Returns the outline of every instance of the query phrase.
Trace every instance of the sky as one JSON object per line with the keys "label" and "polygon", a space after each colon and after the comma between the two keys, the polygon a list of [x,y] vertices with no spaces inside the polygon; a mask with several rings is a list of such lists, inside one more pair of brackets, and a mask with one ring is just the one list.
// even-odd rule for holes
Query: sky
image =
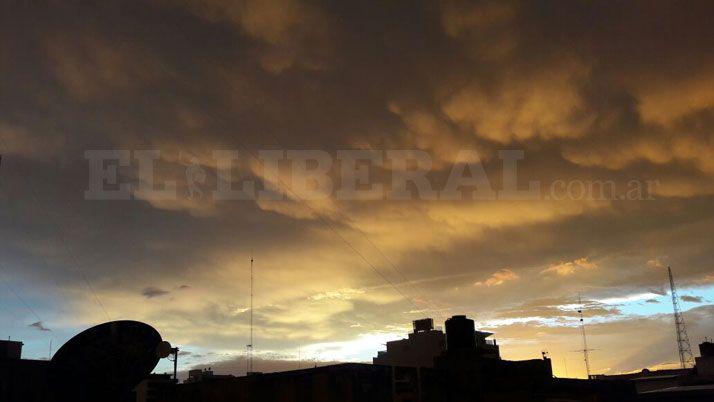
{"label": "sky", "polygon": [[[714,334],[714,70],[712,2],[456,1],[335,2],[295,0],[205,0],[105,1],[93,5],[54,1],[45,4],[7,0],[0,5],[0,336],[24,341],[27,358],[44,358],[79,331],[108,320],[130,319],[148,322],[182,351],[179,368],[210,367],[222,373],[244,373],[250,323],[250,259],[254,258],[254,370],[272,371],[340,361],[370,361],[387,341],[405,337],[414,319],[433,317],[440,326],[448,316],[465,313],[499,342],[504,359],[534,359],[549,351],[556,376],[584,377],[578,311],[582,299],[593,372],[607,374],[678,365],[666,266],[672,266],[692,347]],[[221,199],[220,185],[242,188],[248,181],[270,196]],[[345,171],[344,151],[375,157]],[[401,188],[396,184],[407,171],[424,173],[422,182]],[[127,189],[129,195],[97,200],[96,180],[105,191]],[[365,197],[347,197],[339,190],[367,176],[357,187]],[[224,160],[216,151],[233,151],[237,156],[227,178]],[[272,151],[283,157],[273,173],[264,157]],[[124,156],[96,161],[97,150]],[[593,194],[604,182],[611,192]],[[170,362],[162,361],[156,371],[169,370]]]}

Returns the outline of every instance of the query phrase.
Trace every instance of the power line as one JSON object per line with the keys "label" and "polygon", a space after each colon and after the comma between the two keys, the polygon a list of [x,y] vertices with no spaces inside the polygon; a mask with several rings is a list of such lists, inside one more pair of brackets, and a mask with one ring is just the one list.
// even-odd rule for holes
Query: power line
{"label": "power line", "polygon": [[[5,285],[8,289],[21,303],[37,320],[38,322],[42,322],[42,320],[32,307],[18,294],[8,282],[5,276],[6,270],[2,264],[0,264],[0,277]],[[6,144],[4,138],[0,137],[1,144],[5,149],[9,149]],[[2,155],[0,152],[0,170],[2,166]]]}
{"label": "power line", "polygon": [[[281,186],[314,214],[320,221],[324,225],[331,231],[336,234],[339,239],[343,242],[379,276],[395,290],[399,295],[410,303],[417,311],[420,307],[416,305],[413,299],[402,292],[392,281],[379,271],[377,267],[373,264],[354,246],[341,234],[320,214],[305,201],[300,197],[278,177],[277,180]],[[265,169],[265,166],[261,159],[247,145],[237,138],[234,138],[240,146],[244,148],[250,155],[254,159]],[[219,126],[223,124],[219,121],[230,121],[224,116],[215,112],[206,112],[210,117],[219,122]],[[268,134],[278,146],[282,148],[280,144],[272,134]],[[232,90],[235,90],[233,84],[229,83]],[[162,68],[167,69],[163,65]],[[392,264],[395,269],[397,268]]]}
{"label": "power line", "polygon": [[52,342],[54,338],[54,333],[51,328],[44,327],[43,323],[45,322],[39,315],[25,300],[25,299],[18,294],[10,284],[5,277],[6,270],[3,265],[0,264],[0,279],[8,289],[32,315],[37,321],[39,325],[39,329],[49,332],[50,340],[50,348],[49,359],[51,359],[52,354],[51,352]]}
{"label": "power line", "polygon": [[[40,208],[44,213],[47,218],[47,221],[52,225],[59,236],[61,242],[65,250],[70,257],[85,284],[108,320],[112,320],[111,319],[108,313],[85,273],[81,268],[75,255],[71,250],[66,240],[61,228],[54,220],[45,208]],[[39,206],[39,198],[33,185],[29,186],[34,201],[37,206]],[[0,137],[0,144],[7,150],[9,150],[4,138]],[[0,153],[0,168],[2,164],[2,156]]]}
{"label": "power line", "polygon": [[[373,264],[348,240],[321,214],[312,207],[301,197],[285,184],[281,178],[277,177],[278,184],[287,192],[299,202],[303,204],[317,219],[331,231],[366,264],[379,276],[395,290],[399,295],[410,303],[414,308],[419,309],[419,307],[410,297],[405,294],[386,276]],[[253,150],[248,147],[241,141],[236,139],[239,145],[245,149],[253,159],[257,161],[264,169],[265,167],[263,162]]]}
{"label": "power line", "polygon": [[[368,265],[398,293],[418,310],[421,308],[416,304],[412,298],[406,295],[390,280],[383,274],[370,262],[330,224],[325,218],[309,205],[306,201],[302,199],[289,187],[283,183],[279,176],[277,179],[280,184],[313,213],[326,226],[333,232]],[[414,290],[410,282],[402,272],[397,267],[382,251],[376,244],[371,241],[365,232],[355,226],[353,228],[361,234],[368,242],[402,278],[407,286]],[[251,155],[260,165],[264,167],[262,161],[256,156],[254,152],[241,141],[236,139],[241,146],[248,151]],[[280,141],[271,133],[266,133],[278,147],[284,148]],[[442,310],[436,306],[431,302],[427,301],[431,308],[438,312]],[[340,217],[345,218],[344,214],[339,211],[337,213]],[[235,90],[233,84],[229,83],[231,89]]]}
{"label": "power line", "polygon": [[[419,295],[419,294],[412,285],[410,280],[405,275],[387,256],[369,237],[366,233],[357,226],[352,226],[352,228],[362,235],[365,239],[379,254],[400,277],[405,285],[409,287],[414,294]],[[444,316],[442,309],[437,306],[425,297],[423,297],[424,300],[434,311],[439,313]],[[284,148],[282,144],[277,139],[272,133],[268,133],[268,135],[279,148]],[[348,221],[351,219],[340,211],[336,211],[339,217]],[[418,309],[419,308],[412,299],[403,295],[407,299]],[[380,272],[379,276],[383,276]]]}
{"label": "power line", "polygon": [[[81,278],[92,295],[95,301],[109,321],[111,319],[105,307],[92,285],[85,272],[81,267],[78,259],[75,254],[71,249],[67,241],[63,231],[60,225],[56,223],[47,210],[40,208],[43,210],[48,221],[54,228],[66,252],[79,273]],[[33,196],[37,202],[38,198],[35,192],[34,187],[30,186]]]}
{"label": "power line", "polygon": [[9,291],[17,298],[20,302],[32,315],[39,323],[43,321],[33,308],[18,294],[10,284],[5,277],[7,271],[4,266],[0,265],[0,278]]}
{"label": "power line", "polygon": [[[396,264],[393,263],[390,258],[388,258],[376,244],[374,244],[364,231],[356,227],[354,228],[361,233],[366,240],[382,257],[393,269],[401,278],[404,282],[415,294],[419,294],[415,289],[411,282],[405,275],[402,271],[397,268]],[[432,301],[425,297],[424,298],[425,303],[429,305],[435,312],[445,318],[446,314],[443,313],[443,309],[438,306]]]}
{"label": "power line", "polygon": [[[331,231],[337,235],[342,241],[380,277],[394,289],[399,295],[410,303],[416,310],[420,309],[413,299],[400,290],[397,285],[384,274],[372,263],[323,216],[312,207],[289,187],[278,177],[279,184],[297,200],[310,210],[320,221],[324,225]],[[67,242],[63,232],[59,225],[54,221],[47,211],[43,208],[48,220],[55,228],[59,235],[64,248],[79,272],[82,279],[98,305],[109,320],[109,315],[101,300],[97,294],[87,276],[80,266],[77,257],[72,251]],[[389,264],[404,280],[406,285],[411,287],[410,281],[406,277],[386,255],[367,236],[360,228],[354,228],[364,236],[367,240]],[[241,146],[261,165],[264,167],[262,160],[248,147],[243,142],[238,141]],[[34,200],[39,204],[37,195],[33,186],[30,187]],[[439,309],[432,305],[435,310]]]}

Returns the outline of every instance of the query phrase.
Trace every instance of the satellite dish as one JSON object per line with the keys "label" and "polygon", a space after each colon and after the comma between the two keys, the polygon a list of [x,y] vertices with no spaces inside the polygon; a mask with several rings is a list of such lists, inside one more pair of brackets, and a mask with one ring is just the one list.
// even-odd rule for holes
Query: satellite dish
{"label": "satellite dish", "polygon": [[143,379],[154,369],[159,360],[159,349],[163,348],[161,335],[151,326],[137,321],[113,321],[95,326],[73,337],[58,350],[50,362],[50,379],[57,401],[115,401],[125,397]]}
{"label": "satellite dish", "polygon": [[166,341],[161,341],[158,345],[156,349],[156,355],[160,358],[165,358],[169,356],[172,352],[172,347],[170,343]]}

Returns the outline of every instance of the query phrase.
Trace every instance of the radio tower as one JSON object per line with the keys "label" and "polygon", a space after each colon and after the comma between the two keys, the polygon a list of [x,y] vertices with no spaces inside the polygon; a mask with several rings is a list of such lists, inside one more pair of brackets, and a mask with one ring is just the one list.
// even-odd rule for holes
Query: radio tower
{"label": "radio tower", "polygon": [[580,324],[581,328],[583,349],[582,349],[586,370],[588,380],[591,374],[589,356],[590,349],[588,347],[585,329],[583,314],[583,310],[581,297],[582,296],[578,295],[578,301],[581,306],[578,311],[580,319]]}
{"label": "radio tower", "polygon": [[247,366],[246,375],[251,375],[253,372],[253,258],[251,255],[250,264],[250,338],[249,343],[247,346]]}
{"label": "radio tower", "polygon": [[681,367],[683,369],[687,368],[687,365],[691,365],[694,360],[684,320],[679,304],[679,298],[676,289],[671,268],[668,266],[668,271],[674,314],[674,318],[677,336],[678,351]]}

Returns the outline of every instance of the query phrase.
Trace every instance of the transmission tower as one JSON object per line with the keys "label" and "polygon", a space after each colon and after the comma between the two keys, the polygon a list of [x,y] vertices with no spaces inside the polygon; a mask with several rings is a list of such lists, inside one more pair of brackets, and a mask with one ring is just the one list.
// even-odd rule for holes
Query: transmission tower
{"label": "transmission tower", "polygon": [[671,268],[668,266],[668,271],[674,314],[674,319],[677,335],[678,351],[681,367],[686,369],[688,365],[692,366],[694,360],[689,339],[687,333],[683,315],[680,308],[678,296]]}
{"label": "transmission tower", "polygon": [[586,369],[587,377],[589,380],[591,374],[589,356],[590,349],[588,347],[586,335],[585,328],[583,313],[583,307],[581,297],[582,296],[578,295],[578,300],[580,307],[578,311],[580,320],[580,324],[582,336],[582,341],[583,347],[582,351],[585,365]]}

